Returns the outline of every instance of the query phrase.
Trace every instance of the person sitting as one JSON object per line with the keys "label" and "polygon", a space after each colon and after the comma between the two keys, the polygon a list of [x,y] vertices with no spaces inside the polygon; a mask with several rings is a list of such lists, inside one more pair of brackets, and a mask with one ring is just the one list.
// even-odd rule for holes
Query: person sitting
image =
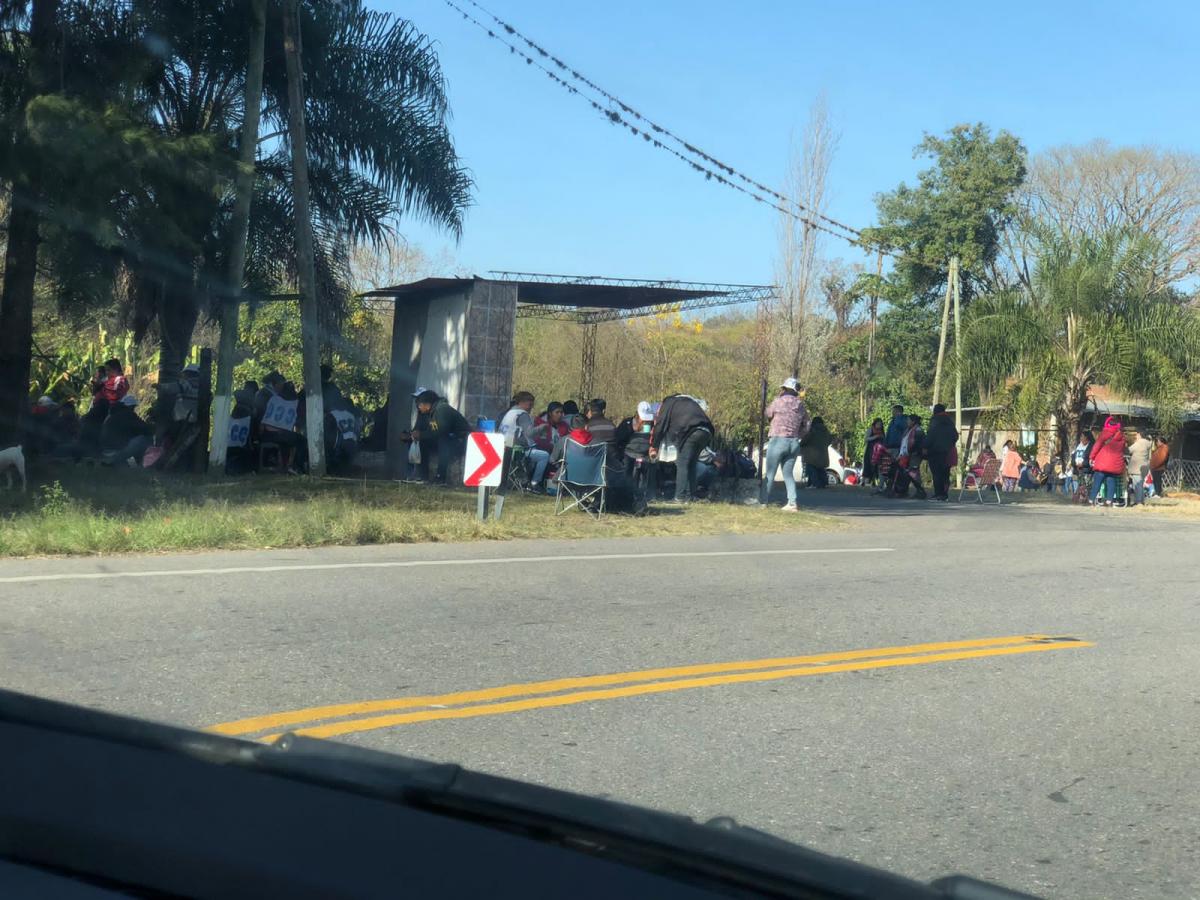
{"label": "person sitting", "polygon": [[332,367],[327,364],[321,364],[320,369],[321,388],[323,403],[323,409],[327,412],[334,409],[344,409],[344,404],[347,402],[339,387],[332,381]]}
{"label": "person sitting", "polygon": [[359,444],[358,438],[360,429],[359,418],[352,403],[339,393],[331,406],[326,408],[324,435],[328,470],[336,474],[347,474],[351,472]]}
{"label": "person sitting", "polygon": [[580,410],[578,404],[573,400],[564,401],[563,407],[565,420],[569,423],[575,416],[580,414]]}
{"label": "person sitting", "polygon": [[35,456],[50,453],[54,447],[53,428],[59,404],[47,395],[42,395],[32,407],[22,427],[23,436],[21,440],[25,454]]}
{"label": "person sitting", "polygon": [[1029,491],[1039,491],[1042,485],[1042,478],[1039,465],[1035,459],[1031,459],[1020,466],[1018,478],[1018,487],[1022,492]]}
{"label": "person sitting", "polygon": [[76,404],[72,401],[66,401],[60,405],[51,424],[51,439],[52,453],[58,456],[60,449],[68,445],[72,445],[79,439],[80,423],[76,408]]}
{"label": "person sitting", "polygon": [[80,420],[79,436],[70,453],[77,461],[84,456],[92,456],[98,453],[101,428],[111,406],[105,396],[105,384],[108,372],[105,366],[99,366],[90,382],[91,404]]}
{"label": "person sitting", "polygon": [[229,425],[229,435],[226,458],[226,474],[239,474],[248,472],[253,470],[251,435],[252,418],[254,397],[257,389],[251,391],[248,385],[234,392],[234,406],[232,410]]}
{"label": "person sitting", "polygon": [[279,448],[279,471],[297,470],[297,459],[305,438],[295,430],[298,417],[299,397],[292,382],[282,382],[282,376],[272,372],[277,378],[269,375],[264,390],[269,390],[269,396],[261,417],[259,433],[260,444],[273,444]]}
{"label": "person sitting", "polygon": [[281,373],[273,370],[264,377],[262,387],[255,392],[252,408],[252,419],[256,426],[260,423],[264,416],[271,398],[277,395],[285,380]]}
{"label": "person sitting", "polygon": [[985,468],[989,462],[995,460],[996,456],[990,445],[984,445],[984,446],[975,462],[971,467],[970,472],[977,478],[981,477]]}
{"label": "person sitting", "polygon": [[119,359],[111,358],[105,362],[106,375],[103,388],[103,396],[110,408],[121,400],[129,392],[129,383],[123,372],[123,367]]}
{"label": "person sitting", "polygon": [[617,427],[613,441],[615,449],[622,455],[625,474],[633,478],[636,469],[640,465],[648,465],[649,457],[650,438],[654,420],[653,405],[648,401],[640,401],[635,414],[622,421]]}
{"label": "person sitting", "polygon": [[586,428],[586,419],[582,416],[577,414],[570,420],[570,428],[565,440],[558,443],[552,456],[552,464],[559,465],[563,459],[566,440],[571,440],[582,445],[590,444],[594,438]]}
{"label": "person sitting", "polygon": [[119,465],[127,462],[132,466],[140,466],[146,451],[151,444],[152,427],[136,414],[137,398],[126,392],[117,403],[113,405],[102,426],[100,443],[102,462],[107,465]]}
{"label": "person sitting", "polygon": [[540,448],[552,453],[555,447],[568,433],[570,429],[565,417],[564,404],[557,401],[549,403],[545,412],[534,420],[535,430],[535,445]]}
{"label": "person sitting", "polygon": [[605,416],[606,403],[602,400],[595,399],[588,402],[586,413],[587,422],[586,429],[591,434],[594,441],[604,443],[610,443],[616,438],[616,425]]}
{"label": "person sitting", "polygon": [[436,475],[432,484],[447,485],[449,467],[453,459],[465,456],[465,446],[470,427],[463,415],[434,391],[427,388],[415,397],[419,417],[424,416],[425,420],[420,429],[412,431],[410,438],[418,443],[421,455],[418,471],[421,479],[428,481],[429,462],[436,457],[437,461]]}
{"label": "person sitting", "polygon": [[504,435],[506,448],[520,448],[524,453],[531,467],[529,491],[541,493],[545,491],[543,480],[553,452],[536,445],[535,429],[542,434],[549,434],[549,425],[535,426],[530,413],[536,398],[529,391],[520,391],[512,399],[510,408],[505,414],[500,423],[500,432]]}

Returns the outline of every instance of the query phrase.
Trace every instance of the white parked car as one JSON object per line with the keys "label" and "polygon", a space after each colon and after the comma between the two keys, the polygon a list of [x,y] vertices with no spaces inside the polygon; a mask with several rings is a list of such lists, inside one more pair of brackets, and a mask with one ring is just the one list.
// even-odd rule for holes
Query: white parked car
{"label": "white parked car", "polygon": [[[847,465],[845,459],[834,445],[829,445],[828,450],[827,480],[829,484],[858,483],[861,477],[861,470]],[[795,462],[794,471],[794,476],[798,483],[805,481],[803,461],[798,457]],[[775,476],[776,483],[782,481],[781,475],[777,472]],[[757,466],[758,460],[757,453],[751,456]]]}
{"label": "white parked car", "polygon": [[[832,444],[828,446],[828,461],[826,470],[828,483],[832,485],[846,483],[848,474],[854,474],[850,483],[857,483],[858,473],[853,467],[847,466],[844,458],[841,454]],[[794,470],[794,476],[799,483],[805,479],[805,469],[802,460],[797,457]]]}

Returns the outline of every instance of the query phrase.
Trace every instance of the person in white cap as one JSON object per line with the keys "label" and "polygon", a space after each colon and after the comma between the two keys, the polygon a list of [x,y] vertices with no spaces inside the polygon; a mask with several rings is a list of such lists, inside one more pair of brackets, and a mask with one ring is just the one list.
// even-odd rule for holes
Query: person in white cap
{"label": "person in white cap", "polygon": [[800,396],[800,386],[796,378],[790,376],[782,382],[778,396],[768,405],[765,414],[770,423],[763,475],[758,500],[749,500],[750,504],[767,504],[776,473],[781,468],[787,496],[787,501],[782,510],[797,511],[797,493],[794,472],[796,459],[800,452],[800,442],[807,434],[811,426],[811,420]]}
{"label": "person in white cap", "polygon": [[655,416],[653,406],[648,400],[638,402],[636,414],[621,421],[617,427],[613,443],[623,458],[625,475],[632,478],[639,461],[646,461],[648,457],[650,436]]}

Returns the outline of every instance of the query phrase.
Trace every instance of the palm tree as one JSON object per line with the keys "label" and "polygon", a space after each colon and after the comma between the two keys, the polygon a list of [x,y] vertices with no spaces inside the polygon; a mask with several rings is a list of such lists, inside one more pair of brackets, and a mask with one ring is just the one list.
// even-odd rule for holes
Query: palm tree
{"label": "palm tree", "polygon": [[[336,332],[338,317],[349,289],[348,246],[359,241],[379,245],[391,240],[399,217],[416,214],[459,235],[472,183],[459,161],[447,128],[448,106],[440,67],[430,42],[403,19],[365,9],[361,0],[306,0],[299,4],[316,277],[326,336]],[[156,78],[146,88],[147,102],[157,126],[170,135],[211,135],[233,153],[246,72],[248,0],[136,0],[134,8],[167,52]],[[288,120],[287,67],[283,52],[281,4],[276,0],[269,8],[263,76],[262,127],[245,271],[249,285],[267,293],[298,281]],[[230,226],[235,192],[227,187],[215,208],[191,234],[195,267],[177,265],[175,281],[154,277],[135,303],[134,327],[140,334],[157,320],[163,344],[161,379],[174,376],[196,321],[214,296],[230,293],[225,278],[234,230]]]}
{"label": "palm tree", "polygon": [[966,313],[961,354],[964,378],[997,404],[997,419],[1012,425],[1055,417],[1060,454],[1076,434],[1092,388],[1101,384],[1125,398],[1144,398],[1154,404],[1158,420],[1166,426],[1177,421],[1200,361],[1200,323],[1195,312],[1180,303],[1175,295],[1156,290],[1153,275],[1156,247],[1146,236],[1118,230],[1096,237],[1040,233],[1040,250],[1029,290],[1013,289],[976,298]]}

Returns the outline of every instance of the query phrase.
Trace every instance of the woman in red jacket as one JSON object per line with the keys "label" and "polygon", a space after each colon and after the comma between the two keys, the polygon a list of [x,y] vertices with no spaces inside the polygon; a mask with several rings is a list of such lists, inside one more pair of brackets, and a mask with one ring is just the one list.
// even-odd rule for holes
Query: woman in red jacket
{"label": "woman in red jacket", "polygon": [[1090,454],[1091,466],[1095,473],[1091,492],[1090,503],[1095,506],[1101,486],[1105,486],[1105,506],[1111,507],[1118,488],[1118,478],[1123,477],[1126,470],[1125,455],[1126,442],[1119,421],[1112,417],[1107,417],[1101,435],[1096,439]]}

